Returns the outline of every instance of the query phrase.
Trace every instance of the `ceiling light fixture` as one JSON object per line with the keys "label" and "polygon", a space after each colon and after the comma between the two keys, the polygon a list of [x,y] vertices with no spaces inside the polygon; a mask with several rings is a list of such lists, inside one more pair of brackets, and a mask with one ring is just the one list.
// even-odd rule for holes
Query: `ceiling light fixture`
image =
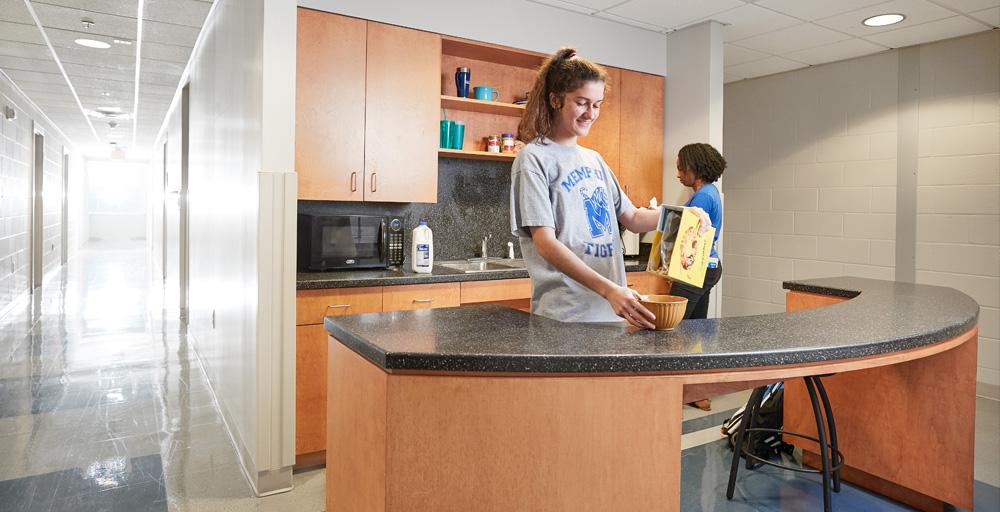
{"label": "ceiling light fixture", "polygon": [[119,108],[109,108],[105,107],[94,110],[86,110],[87,115],[91,117],[103,120],[112,120],[123,121],[128,120],[132,117],[127,113],[123,113]]}
{"label": "ceiling light fixture", "polygon": [[104,92],[102,92],[101,95],[103,97],[110,97],[111,95],[111,93],[106,91]]}
{"label": "ceiling light fixture", "polygon": [[144,0],[138,0],[137,27],[135,57],[134,100],[132,115],[132,139],[131,144],[134,148],[136,142],[138,125],[137,121],[138,117],[141,58],[142,41],[144,10]]}
{"label": "ceiling light fixture", "polygon": [[34,9],[30,0],[24,0],[25,6],[41,35],[50,53],[66,83],[80,111],[88,125],[97,142],[101,144],[101,140],[93,124],[89,118],[76,90],[68,76],[63,65]]}
{"label": "ceiling light fixture", "polygon": [[862,21],[863,25],[871,27],[880,27],[900,23],[907,17],[905,15],[896,13],[890,13],[888,14],[883,14],[869,17]]}
{"label": "ceiling light fixture", "polygon": [[111,47],[111,45],[105,42],[97,40],[83,38],[79,38],[74,41],[77,45],[98,49],[107,49]]}
{"label": "ceiling light fixture", "polygon": [[113,39],[115,44],[124,45],[133,45],[132,41],[128,40]]}

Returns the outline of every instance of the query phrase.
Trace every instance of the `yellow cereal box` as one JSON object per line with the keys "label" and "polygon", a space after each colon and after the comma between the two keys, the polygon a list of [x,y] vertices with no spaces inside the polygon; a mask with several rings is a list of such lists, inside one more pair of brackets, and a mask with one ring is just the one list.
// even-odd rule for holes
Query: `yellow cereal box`
{"label": "yellow cereal box", "polygon": [[715,232],[715,228],[709,228],[705,233],[701,233],[701,218],[691,210],[679,207],[662,205],[659,224],[654,236],[653,244],[646,270],[671,279],[684,282],[697,287],[703,286]]}
{"label": "yellow cereal box", "polygon": [[671,279],[678,280],[699,288],[703,286],[712,246],[714,238],[715,228],[708,228],[704,233],[700,233],[702,226],[701,217],[686,209],[682,214],[675,244],[670,259],[668,270],[668,275]]}

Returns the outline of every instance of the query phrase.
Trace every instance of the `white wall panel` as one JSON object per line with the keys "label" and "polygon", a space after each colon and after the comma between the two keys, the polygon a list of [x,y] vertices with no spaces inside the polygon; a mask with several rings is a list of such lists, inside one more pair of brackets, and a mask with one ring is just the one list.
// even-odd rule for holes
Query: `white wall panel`
{"label": "white wall panel", "polygon": [[[294,347],[294,284],[294,233],[288,238],[288,218],[273,216],[294,207],[294,158],[290,148],[294,146],[294,76],[295,4],[278,0],[217,0],[204,28],[185,75],[190,84],[189,210],[190,220],[190,295],[189,330],[252,485],[259,494],[290,489],[294,449],[294,359],[287,356]],[[158,142],[179,146],[179,93],[174,100]],[[278,175],[283,191],[274,205],[271,179],[261,180],[265,176]],[[167,176],[179,174],[180,159],[168,157]],[[278,252],[260,250],[274,245]]]}

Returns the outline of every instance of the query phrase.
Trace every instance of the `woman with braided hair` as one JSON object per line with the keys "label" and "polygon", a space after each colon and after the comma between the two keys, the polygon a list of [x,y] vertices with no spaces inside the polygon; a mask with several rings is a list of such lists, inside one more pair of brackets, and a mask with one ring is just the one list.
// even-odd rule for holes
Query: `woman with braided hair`
{"label": "woman with braided hair", "polygon": [[703,143],[694,143],[682,147],[678,153],[677,162],[677,177],[681,184],[694,190],[694,194],[684,207],[698,207],[705,211],[711,220],[711,225],[716,228],[711,250],[709,264],[704,283],[700,289],[682,282],[674,282],[670,294],[689,298],[684,319],[700,319],[707,318],[710,290],[720,280],[722,268],[717,249],[717,241],[722,228],[722,207],[720,193],[715,183],[721,176],[727,165],[726,161],[713,146]]}

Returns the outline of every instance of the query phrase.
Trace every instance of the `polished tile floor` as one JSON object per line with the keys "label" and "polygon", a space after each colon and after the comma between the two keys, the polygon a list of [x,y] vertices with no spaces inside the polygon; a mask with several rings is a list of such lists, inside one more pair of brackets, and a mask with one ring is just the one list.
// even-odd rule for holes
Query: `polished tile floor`
{"label": "polished tile floor", "polygon": [[[195,354],[175,320],[177,312],[163,309],[165,291],[150,276],[142,245],[90,245],[44,285],[40,298],[0,318],[0,512],[15,511],[315,511],[324,510],[324,470],[296,473],[294,491],[265,498],[254,497],[239,467],[236,455]],[[723,497],[730,453],[719,435],[718,424],[747,398],[742,393],[714,399],[712,413],[686,408],[682,442],[682,511],[733,511],[814,510],[822,502],[817,480],[767,468],[741,472],[736,500],[729,502]],[[979,399],[977,422],[976,510],[1000,510],[1000,451],[996,433],[1000,427],[1000,409],[996,402]],[[904,510],[908,509],[848,485],[834,501],[839,510]]]}

